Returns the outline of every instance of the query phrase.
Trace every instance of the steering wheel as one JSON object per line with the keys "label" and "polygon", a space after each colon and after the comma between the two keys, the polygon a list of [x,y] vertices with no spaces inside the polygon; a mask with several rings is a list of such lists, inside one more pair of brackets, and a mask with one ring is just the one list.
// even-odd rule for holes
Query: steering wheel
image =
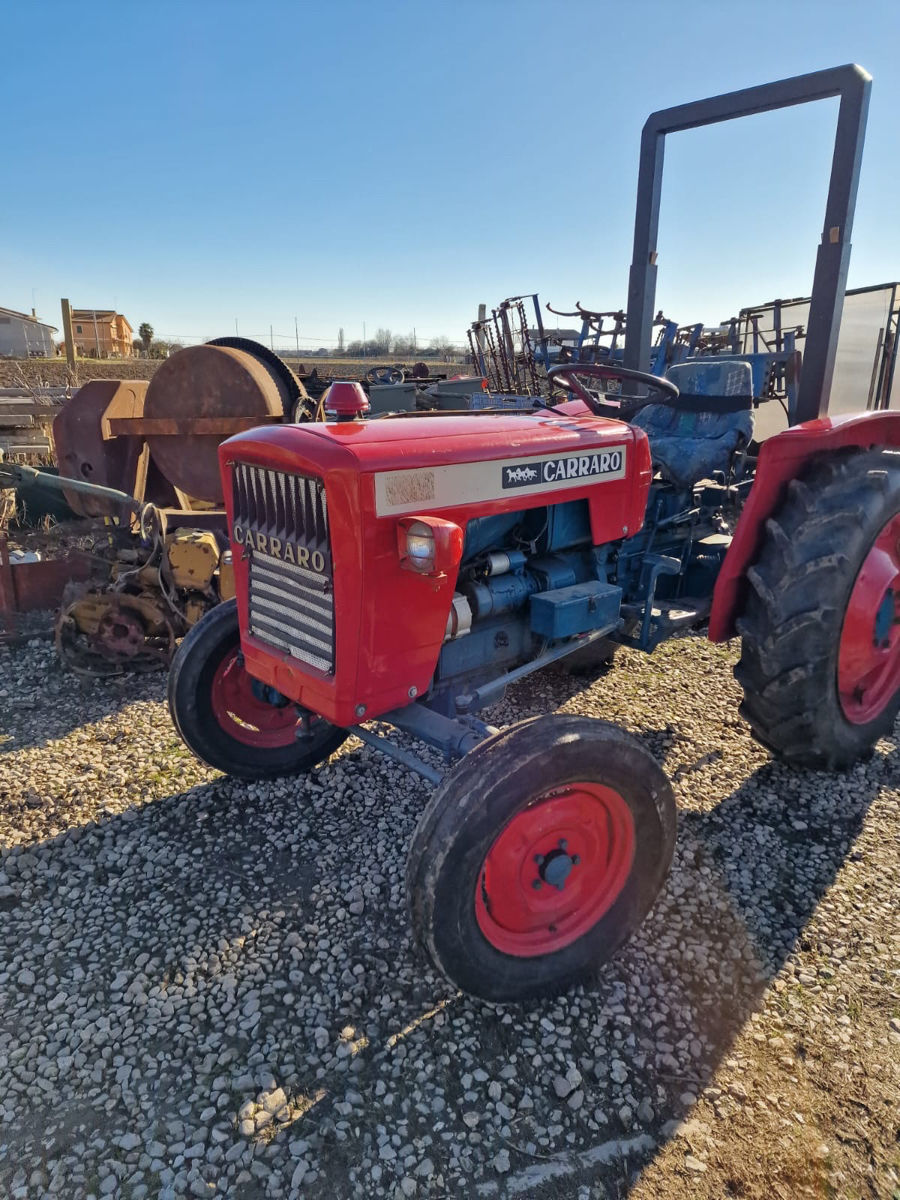
{"label": "steering wheel", "polygon": [[389,366],[381,366],[370,368],[366,373],[366,378],[367,382],[377,384],[397,384],[405,381],[405,373],[401,368]]}
{"label": "steering wheel", "polygon": [[[559,382],[566,389],[574,392],[587,406],[594,415],[627,420],[644,406],[657,403],[670,403],[678,398],[679,390],[674,383],[662,377],[613,364],[599,363],[568,363],[551,368],[547,374],[551,383]],[[621,396],[615,392],[616,400],[599,400],[586,389],[575,376],[582,375],[603,380],[631,381],[642,385],[649,390],[649,394],[640,396]]]}

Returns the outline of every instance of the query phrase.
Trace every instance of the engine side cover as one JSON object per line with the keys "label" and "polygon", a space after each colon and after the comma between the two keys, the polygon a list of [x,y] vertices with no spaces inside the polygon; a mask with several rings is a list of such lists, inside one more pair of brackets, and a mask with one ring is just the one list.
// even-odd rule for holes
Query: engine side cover
{"label": "engine side cover", "polygon": [[[648,441],[642,430],[613,420],[549,412],[532,415],[504,414],[453,415],[257,428],[223,442],[219,451],[231,538],[244,652],[249,672],[335,724],[347,726],[408,703],[428,690],[443,640],[457,577],[422,577],[400,568],[397,547],[398,517],[434,515],[465,527],[470,519],[581,499],[587,499],[595,546],[635,534],[642,526],[652,471]],[[264,578],[297,569],[277,565],[304,563],[304,583],[333,598],[333,635],[322,619],[323,637],[334,636],[333,669],[321,670],[249,632],[250,568],[254,561]],[[322,519],[316,516],[317,551],[291,544],[277,500],[280,474],[310,477],[325,481],[328,547],[322,552]],[[265,469],[279,513],[252,505],[254,516],[237,523],[232,475],[236,463]]]}

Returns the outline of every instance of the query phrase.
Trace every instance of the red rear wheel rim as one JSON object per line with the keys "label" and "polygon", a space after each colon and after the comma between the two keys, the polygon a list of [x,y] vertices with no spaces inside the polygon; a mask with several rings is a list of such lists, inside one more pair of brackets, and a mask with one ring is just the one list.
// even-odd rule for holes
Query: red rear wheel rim
{"label": "red rear wheel rim", "polygon": [[838,684],[839,700],[845,717],[851,724],[865,724],[878,717],[894,696],[900,681],[900,627],[897,623],[897,604],[900,599],[900,513],[885,524],[862,564],[853,587],[843,620],[838,659]]}
{"label": "red rear wheel rim", "polygon": [[239,650],[235,648],[227,653],[214,674],[211,689],[211,705],[216,721],[227,734],[243,744],[263,749],[276,749],[293,745],[299,717],[293,704],[279,707],[259,698],[253,691],[253,679],[244,668]]}
{"label": "red rear wheel rim", "polygon": [[619,896],[631,871],[635,852],[635,832],[632,812],[621,795],[612,788],[592,782],[574,782],[544,794],[508,822],[487,853],[476,887],[475,908],[479,928],[490,944],[503,953],[519,957],[534,957],[554,952],[576,941],[599,921]]}

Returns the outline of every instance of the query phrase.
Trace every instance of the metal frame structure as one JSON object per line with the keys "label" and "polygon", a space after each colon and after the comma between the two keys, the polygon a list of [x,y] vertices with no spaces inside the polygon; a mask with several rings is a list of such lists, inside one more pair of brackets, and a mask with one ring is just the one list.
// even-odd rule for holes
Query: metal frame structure
{"label": "metal frame structure", "polygon": [[[539,395],[541,391],[541,377],[538,371],[538,363],[544,372],[550,367],[547,336],[544,329],[537,293],[508,298],[492,311],[491,317],[480,318],[471,325],[467,335],[474,366],[487,381],[491,391],[516,395]],[[533,305],[536,337],[531,339],[525,306],[528,301]]]}
{"label": "metal frame structure", "polygon": [[[737,345],[734,354],[793,351],[795,343],[806,338],[806,327],[792,319],[792,309],[809,304],[809,296],[787,299],[778,299],[762,304],[742,308],[735,321]],[[900,281],[847,289],[844,299],[845,304],[849,298],[879,292],[890,293],[886,322],[879,332],[865,406],[869,411],[889,408],[898,350],[898,330],[900,326]],[[771,328],[759,326],[761,316],[771,317]]]}
{"label": "metal frame structure", "polygon": [[650,359],[650,338],[655,306],[657,270],[657,241],[666,134],[837,96],[840,100],[822,239],[817,254],[805,350],[797,403],[796,421],[815,419],[827,412],[851,248],[850,242],[872,77],[858,65],[849,64],[654,112],[647,120],[642,132],[633,255],[629,283],[624,366],[647,372]]}

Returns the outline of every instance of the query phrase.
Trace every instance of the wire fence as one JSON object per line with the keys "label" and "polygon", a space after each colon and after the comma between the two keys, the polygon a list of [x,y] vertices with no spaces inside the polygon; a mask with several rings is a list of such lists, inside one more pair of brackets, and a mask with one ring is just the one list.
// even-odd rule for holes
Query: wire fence
{"label": "wire fence", "polygon": [[[153,341],[166,343],[172,346],[188,346],[201,344],[225,336],[236,336],[261,343],[283,358],[323,357],[342,358],[375,358],[385,361],[405,361],[418,358],[438,358],[444,361],[465,361],[469,355],[467,346],[461,342],[454,343],[442,337],[420,343],[401,337],[397,348],[386,350],[372,339],[365,341],[361,338],[345,338],[343,345],[336,338],[321,338],[297,332],[287,334],[276,330],[246,331],[238,325],[233,333],[214,332],[196,333],[154,331]],[[139,349],[137,341],[134,348]]]}

